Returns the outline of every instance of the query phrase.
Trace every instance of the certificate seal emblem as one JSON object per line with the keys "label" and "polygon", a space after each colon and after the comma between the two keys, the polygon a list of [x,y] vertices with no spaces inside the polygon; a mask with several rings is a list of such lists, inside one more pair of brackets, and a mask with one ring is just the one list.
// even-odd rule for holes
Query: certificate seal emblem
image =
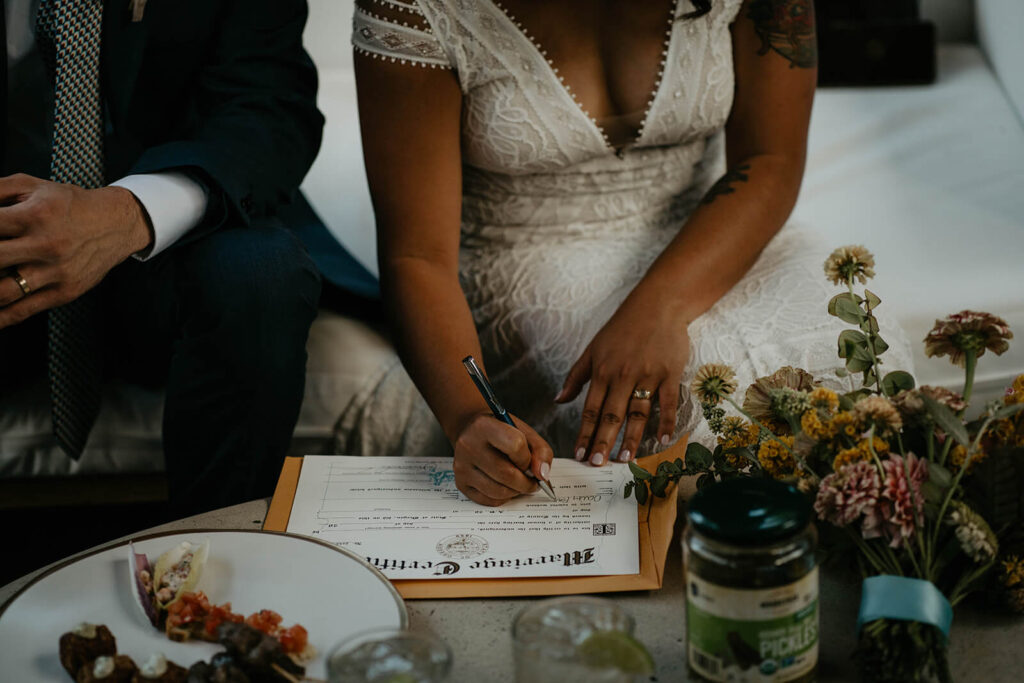
{"label": "certificate seal emblem", "polygon": [[437,552],[446,558],[463,560],[476,558],[487,552],[489,545],[484,538],[471,534],[457,534],[440,539],[436,546]]}

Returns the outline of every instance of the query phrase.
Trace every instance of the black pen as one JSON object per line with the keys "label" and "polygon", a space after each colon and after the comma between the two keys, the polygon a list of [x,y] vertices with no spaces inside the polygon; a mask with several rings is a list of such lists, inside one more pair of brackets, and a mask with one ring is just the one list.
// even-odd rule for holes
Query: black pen
{"label": "black pen", "polygon": [[[493,389],[477,365],[473,356],[470,355],[464,358],[462,362],[496,419],[500,420],[511,426],[517,427],[511,417],[495,396]],[[543,491],[554,501],[558,500],[549,481],[539,477],[538,484]]]}

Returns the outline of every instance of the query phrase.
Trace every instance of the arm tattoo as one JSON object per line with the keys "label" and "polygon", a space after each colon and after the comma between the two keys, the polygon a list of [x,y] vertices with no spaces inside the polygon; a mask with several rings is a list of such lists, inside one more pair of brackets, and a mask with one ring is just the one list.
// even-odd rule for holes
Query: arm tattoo
{"label": "arm tattoo", "polygon": [[719,196],[733,193],[735,190],[732,186],[733,183],[740,182],[745,182],[750,178],[747,172],[750,168],[750,164],[742,164],[727,171],[709,190],[705,195],[701,202],[703,204],[710,204]]}
{"label": "arm tattoo", "polygon": [[748,16],[752,21],[756,32],[763,42],[757,54],[764,55],[773,50],[790,62],[790,67],[812,68],[817,65],[817,54],[813,0],[751,0],[749,7]]}

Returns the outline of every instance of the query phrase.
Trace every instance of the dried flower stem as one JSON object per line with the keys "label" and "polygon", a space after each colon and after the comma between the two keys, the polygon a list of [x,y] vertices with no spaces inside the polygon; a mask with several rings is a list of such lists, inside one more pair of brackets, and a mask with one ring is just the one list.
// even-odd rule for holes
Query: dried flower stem
{"label": "dried flower stem", "polygon": [[[880,363],[874,349],[874,345],[876,334],[873,330],[870,321],[867,327],[867,349],[872,359],[872,368],[875,378],[878,395],[884,396],[881,383],[881,375],[879,367]],[[865,296],[864,302],[869,322],[872,315],[871,304]],[[857,296],[854,292],[852,278],[847,282],[849,292],[851,296],[856,301]]]}
{"label": "dried flower stem", "polygon": [[[973,388],[975,368],[977,361],[977,352],[973,350],[964,350],[965,372],[965,382],[963,394],[963,399],[964,406],[961,410],[957,412],[957,417],[961,418],[966,410]],[[953,445],[953,439],[948,434],[940,457],[939,464],[944,466],[946,462],[948,455]]]}

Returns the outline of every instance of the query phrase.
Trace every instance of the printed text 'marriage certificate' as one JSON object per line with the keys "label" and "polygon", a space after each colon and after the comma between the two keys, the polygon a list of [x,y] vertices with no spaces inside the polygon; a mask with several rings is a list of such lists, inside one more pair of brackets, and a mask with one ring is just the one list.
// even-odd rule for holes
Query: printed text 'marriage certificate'
{"label": "printed text 'marriage certificate'", "polygon": [[455,487],[450,458],[381,458],[342,456],[306,456],[303,463],[287,531],[311,536],[342,546],[363,557],[390,578],[401,579],[608,575],[637,574],[639,570],[637,511],[635,500],[622,498],[623,486],[631,477],[627,466],[617,464],[594,468],[571,460],[555,459],[550,476],[560,501],[554,503],[541,491],[512,500],[498,508],[485,507],[466,499]]}

